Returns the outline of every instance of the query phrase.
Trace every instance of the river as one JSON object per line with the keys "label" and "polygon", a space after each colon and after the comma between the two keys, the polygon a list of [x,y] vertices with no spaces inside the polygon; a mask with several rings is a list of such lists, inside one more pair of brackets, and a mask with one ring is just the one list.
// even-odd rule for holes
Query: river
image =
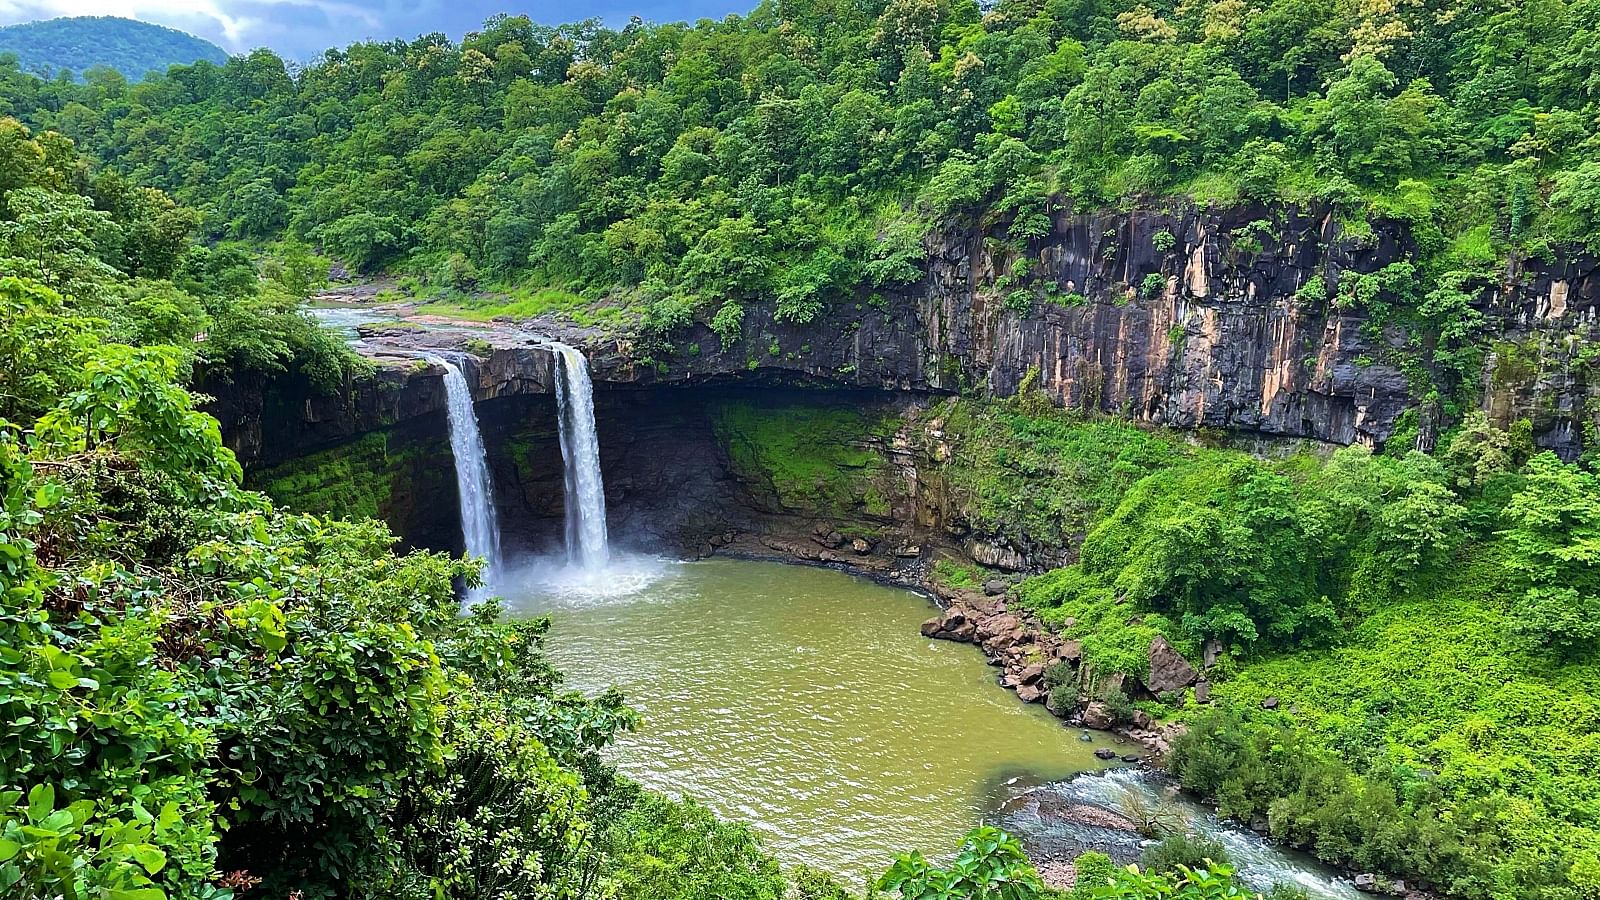
{"label": "river", "polygon": [[[1085,775],[1122,764],[1101,762],[1092,752],[1101,746],[1129,752],[1108,735],[1067,728],[1039,705],[1025,705],[996,684],[995,672],[974,647],[922,638],[917,628],[934,610],[925,597],[828,569],[720,558],[686,563],[632,558],[601,572],[566,576],[555,564],[512,567],[505,577],[512,614],[550,614],[549,655],[573,688],[592,693],[618,685],[643,717],[639,730],[623,736],[609,756],[622,772],[659,791],[696,797],[722,816],[748,822],[786,863],[809,863],[858,883],[885,870],[896,853],[915,848],[932,857],[947,857],[970,827],[997,820],[1033,847],[1057,853],[1074,836],[1090,847],[1111,841],[1136,854],[1138,838],[1063,827],[1047,811],[1063,802],[1085,802],[1114,810],[1130,786],[1152,792],[1155,783],[1128,770],[1114,781]],[[1190,803],[1182,807],[1193,828],[1221,838],[1262,880],[1298,881],[1319,898],[1347,898],[1348,888],[1306,859],[1279,853],[1247,832],[1222,825]]]}
{"label": "river", "polygon": [[995,684],[995,673],[973,647],[921,638],[917,626],[934,612],[924,597],[826,569],[720,558],[696,562],[660,563],[660,575],[640,590],[608,597],[534,586],[514,605],[517,611],[552,615],[549,655],[575,688],[591,693],[616,684],[644,718],[640,730],[625,736],[611,756],[621,771],[660,791],[694,796],[725,816],[749,822],[786,861],[808,863],[854,879],[883,871],[896,853],[915,848],[942,856],[1003,799],[1009,779],[1054,780],[1105,767],[1092,750],[1111,744],[1104,734],[1087,743],[1037,705],[1024,705]]}

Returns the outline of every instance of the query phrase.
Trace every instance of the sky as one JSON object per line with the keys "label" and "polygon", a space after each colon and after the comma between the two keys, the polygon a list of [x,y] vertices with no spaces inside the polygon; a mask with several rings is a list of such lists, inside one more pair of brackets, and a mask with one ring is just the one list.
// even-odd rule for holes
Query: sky
{"label": "sky", "polygon": [[122,16],[177,28],[210,40],[232,54],[266,46],[293,60],[306,61],[326,49],[366,39],[412,38],[423,33],[443,32],[455,40],[481,25],[486,18],[501,12],[526,15],[538,23],[554,24],[596,17],[618,27],[635,15],[650,21],[692,20],[749,11],[759,0],[531,0],[442,0],[0,0],[0,25],[66,16]]}

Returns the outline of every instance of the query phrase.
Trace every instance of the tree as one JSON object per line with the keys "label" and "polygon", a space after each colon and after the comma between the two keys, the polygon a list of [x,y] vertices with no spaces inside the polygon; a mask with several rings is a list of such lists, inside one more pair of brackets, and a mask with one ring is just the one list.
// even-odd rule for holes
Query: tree
{"label": "tree", "polygon": [[900,856],[875,886],[879,891],[897,891],[904,900],[1035,900],[1044,896],[1044,887],[1015,838],[996,828],[984,826],[969,831],[948,870],[936,868],[916,852]]}

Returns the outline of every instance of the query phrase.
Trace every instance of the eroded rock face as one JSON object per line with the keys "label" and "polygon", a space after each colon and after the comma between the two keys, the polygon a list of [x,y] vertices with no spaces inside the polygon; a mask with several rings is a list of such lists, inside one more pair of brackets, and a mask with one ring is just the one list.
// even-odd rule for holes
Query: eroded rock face
{"label": "eroded rock face", "polygon": [[1158,696],[1179,692],[1193,684],[1198,676],[1195,668],[1163,637],[1159,635],[1152,640],[1148,653],[1149,667],[1146,685],[1150,691]]}
{"label": "eroded rock face", "polygon": [[[1379,221],[1370,237],[1350,238],[1326,211],[1245,206],[1227,210],[1182,209],[1057,216],[1051,234],[1029,242],[1022,253],[1036,262],[1029,285],[1038,297],[1024,316],[1007,308],[994,280],[1009,270],[1018,252],[988,239],[1000,232],[958,227],[931,236],[923,280],[882,294],[883,304],[839,302],[820,323],[777,322],[765,303],[746,309],[745,339],[727,347],[701,323],[676,338],[673,352],[642,361],[628,341],[566,333],[565,340],[584,343],[597,390],[667,384],[809,385],[952,393],[964,384],[984,386],[993,397],[1012,396],[1031,370],[1038,388],[1060,405],[1121,414],[1138,421],[1187,428],[1208,427],[1338,443],[1383,444],[1419,398],[1390,355],[1401,335],[1372,331],[1360,310],[1339,309],[1330,300],[1342,279],[1411,258],[1415,248],[1400,224]],[[1573,457],[1580,448],[1583,423],[1600,417],[1600,384],[1590,385],[1570,335],[1600,338],[1600,260],[1579,253],[1553,262],[1518,262],[1478,301],[1495,347],[1485,360],[1483,406],[1499,424],[1529,417],[1537,444]],[[315,396],[302,385],[245,380],[233,385],[202,381],[229,444],[246,463],[275,461],[444,407],[439,375],[414,361],[423,349],[465,345],[466,333],[393,331],[369,339],[369,352],[387,361],[379,375],[335,396]],[[552,359],[529,334],[571,331],[559,322],[528,322],[496,328],[467,373],[477,399],[554,393]]]}

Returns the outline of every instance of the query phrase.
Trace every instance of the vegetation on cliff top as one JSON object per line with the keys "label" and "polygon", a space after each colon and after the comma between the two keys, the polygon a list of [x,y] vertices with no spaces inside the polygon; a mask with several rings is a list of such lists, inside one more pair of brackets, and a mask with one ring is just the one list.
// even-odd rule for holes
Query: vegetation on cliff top
{"label": "vegetation on cliff top", "polygon": [[115,84],[125,79],[137,81],[152,72],[164,72],[173,65],[188,65],[202,60],[215,65],[224,64],[229,56],[214,44],[181,31],[131,19],[107,16],[85,16],[52,19],[0,27],[0,57],[14,53],[18,69],[46,78],[87,76],[91,79]]}
{"label": "vegetation on cliff top", "polygon": [[935,224],[986,209],[1008,241],[1041,237],[1058,202],[1089,208],[1188,196],[1205,202],[1291,201],[1329,203],[1358,233],[1369,216],[1408,221],[1426,251],[1478,257],[1600,241],[1600,163],[1594,163],[1600,11],[1592,0],[1307,3],[1302,0],[1071,0],[883,0],[857,5],[808,0],[765,3],[743,18],[610,29],[592,21],[551,28],[500,15],[456,45],[442,36],[353,45],[297,70],[268,52],[184,68],[135,86],[110,78],[79,86],[0,72],[4,112],[71,136],[103,163],[201,210],[206,237],[314,242],[355,268],[407,268],[445,289],[470,290],[481,281],[627,296],[649,329],[668,332],[695,316],[734,329],[744,304],[770,304],[780,319],[811,322],[832,304],[918,276],[923,232]]}

